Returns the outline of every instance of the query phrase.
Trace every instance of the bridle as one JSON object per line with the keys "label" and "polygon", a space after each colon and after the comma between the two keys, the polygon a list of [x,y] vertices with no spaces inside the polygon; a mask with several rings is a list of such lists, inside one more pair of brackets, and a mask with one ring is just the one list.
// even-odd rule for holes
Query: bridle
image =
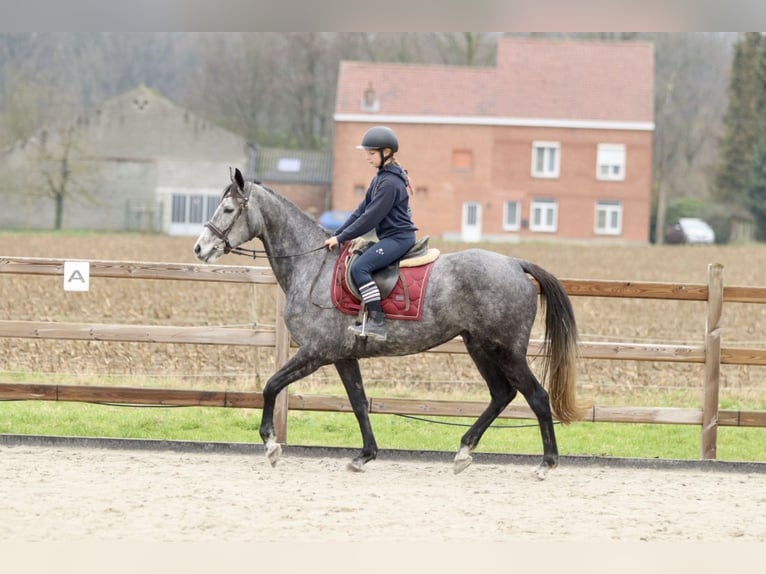
{"label": "bridle", "polygon": [[209,229],[211,233],[223,241],[224,246],[223,248],[224,254],[233,253],[237,254],[252,255],[255,259],[255,253],[243,248],[236,247],[232,247],[228,237],[235,224],[242,213],[247,213],[248,206],[251,192],[251,187],[246,195],[240,192],[238,185],[236,188],[237,196],[235,199],[237,204],[237,210],[230,223],[226,228],[222,230],[210,221],[205,224],[205,228]]}
{"label": "bridle", "polygon": [[262,250],[249,249],[241,247],[232,247],[228,237],[238,219],[244,212],[247,218],[249,202],[252,191],[252,187],[248,187],[248,191],[246,195],[236,185],[236,194],[237,210],[233,217],[231,222],[224,230],[209,221],[203,226],[223,242],[223,250],[224,254],[230,253],[248,256],[256,259],[258,255],[262,255],[270,259],[282,259],[296,257],[309,254],[324,249],[324,244],[304,252],[289,255],[273,256]]}

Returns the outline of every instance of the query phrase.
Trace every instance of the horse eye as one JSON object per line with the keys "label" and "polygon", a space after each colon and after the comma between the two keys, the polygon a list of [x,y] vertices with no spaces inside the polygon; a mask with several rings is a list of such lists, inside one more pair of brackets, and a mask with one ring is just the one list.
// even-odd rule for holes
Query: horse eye
{"label": "horse eye", "polygon": [[229,214],[234,212],[234,208],[230,207],[225,207],[223,211],[225,214]]}

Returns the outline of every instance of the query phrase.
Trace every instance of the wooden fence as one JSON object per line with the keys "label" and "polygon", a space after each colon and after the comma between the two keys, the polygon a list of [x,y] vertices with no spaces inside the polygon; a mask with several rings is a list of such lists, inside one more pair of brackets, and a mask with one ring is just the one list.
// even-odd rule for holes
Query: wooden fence
{"label": "wooden fence", "polygon": [[[694,301],[706,301],[706,322],[702,342],[697,345],[644,344],[611,342],[580,342],[580,358],[595,359],[697,363],[703,366],[704,401],[701,408],[621,407],[592,407],[586,419],[594,422],[659,423],[697,425],[701,426],[701,459],[716,459],[717,431],[719,426],[766,427],[766,411],[719,410],[719,373],[721,364],[766,366],[766,350],[722,346],[719,326],[724,302],[766,304],[766,287],[723,286],[722,265],[708,265],[708,284],[687,284],[621,281],[561,280],[566,290],[573,297],[610,297]],[[283,321],[284,295],[277,288],[276,329],[268,332],[244,328],[105,324],[85,324],[66,322],[0,320],[0,337],[156,343],[242,345],[274,348],[277,368],[287,360],[290,350],[290,338]],[[10,383],[0,383],[0,400],[42,400],[164,405],[257,408],[262,406],[261,392],[247,392],[150,389],[121,387]],[[267,267],[133,262],[93,260],[88,262],[90,277],[275,284],[275,277]],[[483,402],[369,397],[370,413],[474,417],[479,415],[487,405]],[[279,442],[287,442],[287,409],[350,412],[350,405],[345,397],[318,395],[293,395],[283,392],[279,397],[275,417]],[[66,259],[0,257],[0,274],[55,275],[63,276]],[[501,414],[501,418],[535,418],[527,406],[511,405]],[[466,353],[465,348],[459,338],[427,351],[431,353]],[[542,342],[534,339],[530,344],[529,355],[539,354]]]}

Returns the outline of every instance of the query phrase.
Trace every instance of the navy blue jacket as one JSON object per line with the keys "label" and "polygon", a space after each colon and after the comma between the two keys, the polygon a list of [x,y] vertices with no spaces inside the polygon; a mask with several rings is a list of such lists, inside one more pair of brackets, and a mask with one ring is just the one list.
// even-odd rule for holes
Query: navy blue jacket
{"label": "navy blue jacket", "polygon": [[359,237],[374,229],[379,239],[394,236],[401,233],[414,233],[417,229],[412,220],[407,187],[407,176],[400,167],[394,164],[389,164],[378,170],[369,187],[362,202],[335,233],[340,243]]}

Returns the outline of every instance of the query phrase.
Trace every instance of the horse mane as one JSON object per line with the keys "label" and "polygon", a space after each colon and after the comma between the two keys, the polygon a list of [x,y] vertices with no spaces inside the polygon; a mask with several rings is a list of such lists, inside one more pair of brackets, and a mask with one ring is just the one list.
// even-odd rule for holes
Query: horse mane
{"label": "horse mane", "polygon": [[314,218],[299,207],[287,197],[263,184],[263,183],[257,180],[252,179],[250,180],[246,180],[246,182],[257,186],[264,191],[271,197],[282,204],[286,208],[294,212],[306,221],[311,223],[318,228],[324,231],[324,228]]}

